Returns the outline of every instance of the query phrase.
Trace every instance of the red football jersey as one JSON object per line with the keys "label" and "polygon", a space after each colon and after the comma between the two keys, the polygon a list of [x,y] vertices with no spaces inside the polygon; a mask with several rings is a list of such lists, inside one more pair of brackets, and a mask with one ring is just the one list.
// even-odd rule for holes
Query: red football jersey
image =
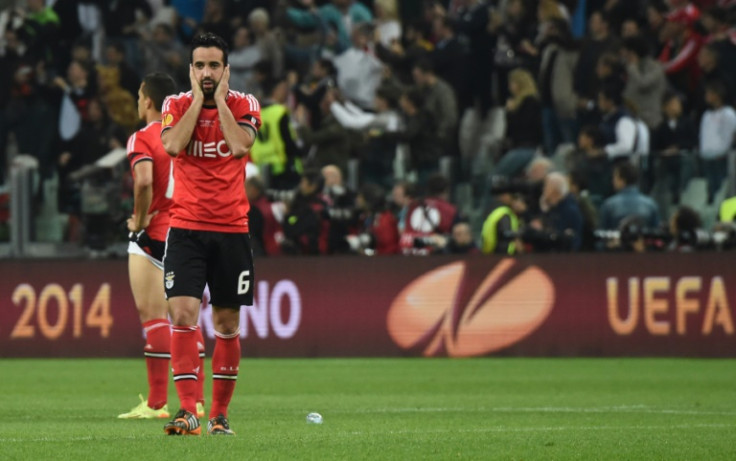
{"label": "red football jersey", "polygon": [[[247,232],[249,203],[245,193],[245,157],[238,159],[233,157],[222,133],[217,108],[213,106],[202,106],[190,143],[174,160],[174,176],[175,186],[171,214],[171,227],[218,232]],[[259,103],[255,97],[230,90],[226,99],[228,106],[238,124],[251,127],[256,133],[261,124]],[[191,105],[192,93],[188,92],[170,96],[164,101],[162,132],[176,125]]]}
{"label": "red football jersey", "polygon": [[135,175],[134,167],[137,163],[143,161],[153,161],[153,195],[148,214],[156,212],[146,230],[147,234],[154,240],[165,241],[169,226],[171,201],[173,194],[173,160],[164,150],[160,137],[161,121],[153,121],[129,137],[127,145],[127,154],[134,177]]}

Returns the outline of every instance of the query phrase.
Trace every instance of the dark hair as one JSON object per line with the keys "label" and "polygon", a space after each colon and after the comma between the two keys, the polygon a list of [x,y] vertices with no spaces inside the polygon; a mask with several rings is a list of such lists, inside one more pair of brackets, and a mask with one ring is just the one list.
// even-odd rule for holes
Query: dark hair
{"label": "dark hair", "polygon": [[601,95],[608,100],[612,102],[617,106],[621,106],[623,103],[623,92],[622,85],[617,82],[611,81],[605,81],[599,90],[599,95]]}
{"label": "dark hair", "polygon": [[233,42],[235,35],[240,31],[238,30],[244,29],[246,30],[246,34],[251,44],[254,42],[254,34],[248,26],[244,24],[239,25],[239,26],[232,30],[232,32]]}
{"label": "dark hair", "polygon": [[261,88],[264,95],[269,96],[273,93],[274,90],[278,87],[280,83],[284,82],[286,80],[283,78],[269,78],[262,82],[261,83]]}
{"label": "dark hair", "polygon": [[253,66],[253,70],[255,74],[259,74],[263,76],[263,80],[261,81],[269,80],[273,78],[273,64],[268,60],[260,60]]}
{"label": "dark hair", "polygon": [[684,232],[695,232],[701,225],[701,220],[700,216],[696,210],[688,206],[681,206],[676,212],[674,221],[678,232],[680,235]]}
{"label": "dark hair", "polygon": [[580,130],[580,134],[587,136],[591,139],[595,147],[601,147],[605,145],[605,142],[601,131],[598,126],[594,125],[584,125]]}
{"label": "dark hair", "polygon": [[726,102],[728,98],[728,89],[726,85],[722,80],[718,79],[712,79],[705,82],[705,90],[716,94],[720,98],[721,102]]}
{"label": "dark hair", "polygon": [[669,102],[675,99],[679,100],[683,105],[685,103],[684,98],[682,94],[676,91],[672,90],[667,90],[664,94],[662,98],[662,106],[666,106]]}
{"label": "dark hair", "polygon": [[165,73],[161,72],[156,72],[146,75],[143,81],[144,84],[142,90],[143,94],[151,99],[156,109],[160,112],[164,101],[166,97],[177,92],[177,87],[175,82],[172,77]]}
{"label": "dark hair", "polygon": [[126,51],[125,47],[122,42],[115,40],[117,41],[113,41],[108,44],[108,47],[112,48],[122,55],[122,56],[126,56]]}
{"label": "dark hair", "polygon": [[421,58],[415,62],[414,67],[425,73],[429,73],[434,74],[435,70],[433,62],[428,58]]}
{"label": "dark hair", "polygon": [[337,75],[337,69],[334,64],[332,60],[327,58],[322,58],[317,61],[322,68],[326,71],[329,76],[335,78]]}
{"label": "dark hair", "polygon": [[401,89],[394,85],[385,84],[378,87],[376,91],[376,96],[385,100],[389,107],[393,108],[397,108],[397,103],[401,93]]}
{"label": "dark hair", "polygon": [[636,185],[639,178],[639,174],[637,168],[628,161],[622,161],[614,166],[614,172],[627,186]]}
{"label": "dark hair", "polygon": [[427,180],[427,192],[429,196],[436,196],[446,192],[449,190],[449,182],[447,178],[441,174],[437,173],[430,176]]}
{"label": "dark hair", "polygon": [[324,178],[319,168],[305,168],[301,176],[306,179],[311,185],[315,185],[318,191],[324,187]]}
{"label": "dark hair", "polygon": [[457,21],[449,16],[445,16],[441,19],[441,23],[443,27],[450,30],[454,33],[456,32],[457,28]]}
{"label": "dark hair", "polygon": [[647,6],[653,8],[657,11],[662,14],[666,13],[669,9],[667,5],[664,0],[649,0]]}
{"label": "dark hair", "polygon": [[417,189],[415,183],[403,180],[399,180],[394,186],[398,186],[403,188],[405,196],[413,198],[417,196]]}
{"label": "dark hair", "polygon": [[645,220],[641,216],[634,214],[625,217],[619,222],[620,240],[622,248],[629,251],[633,250],[633,244],[644,236],[644,233],[647,228]]}
{"label": "dark hair", "polygon": [[386,194],[382,187],[374,183],[365,183],[360,189],[360,194],[363,198],[369,211],[380,211],[386,209]]}
{"label": "dark hair", "polygon": [[193,51],[197,48],[217,48],[221,50],[223,54],[223,64],[228,65],[228,47],[226,42],[219,36],[210,32],[206,32],[198,35],[192,39],[190,51],[190,63],[193,63]]}
{"label": "dark hair", "polygon": [[432,33],[430,24],[428,22],[421,19],[415,19],[408,24],[407,29],[411,28],[417,32],[421,37],[425,39],[431,36]]}
{"label": "dark hair", "polygon": [[569,175],[569,181],[571,185],[573,184],[577,186],[579,190],[583,191],[588,189],[588,176],[586,171],[582,168],[579,167],[572,170]]}
{"label": "dark hair", "polygon": [[425,99],[424,92],[420,88],[416,87],[412,87],[404,92],[404,95],[417,110],[421,109],[424,105]]}
{"label": "dark hair", "polygon": [[557,31],[557,39],[560,45],[565,49],[572,50],[576,48],[577,44],[572,34],[569,22],[563,18],[553,18],[550,22],[553,29]]}
{"label": "dark hair", "polygon": [[643,58],[650,55],[650,49],[648,44],[645,38],[641,36],[634,36],[628,37],[623,41],[623,48],[627,50],[631,51],[639,57],[639,58]]}
{"label": "dark hair", "polygon": [[72,48],[81,47],[91,50],[92,46],[91,39],[87,37],[78,37],[72,44]]}

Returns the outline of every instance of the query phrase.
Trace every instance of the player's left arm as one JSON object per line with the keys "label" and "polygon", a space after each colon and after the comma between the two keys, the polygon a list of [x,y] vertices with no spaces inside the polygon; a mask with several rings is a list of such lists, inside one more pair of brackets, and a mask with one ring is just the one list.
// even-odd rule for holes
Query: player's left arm
{"label": "player's left arm", "polygon": [[135,163],[134,170],[134,214],[128,219],[127,224],[129,231],[136,232],[146,228],[150,222],[153,215],[148,214],[153,196],[153,162],[145,159]]}
{"label": "player's left arm", "polygon": [[256,134],[255,128],[250,125],[240,125],[225,101],[229,90],[229,83],[230,69],[228,64],[224,71],[215,93],[215,99],[223,135],[233,157],[238,158],[244,157],[249,151],[255,140]]}

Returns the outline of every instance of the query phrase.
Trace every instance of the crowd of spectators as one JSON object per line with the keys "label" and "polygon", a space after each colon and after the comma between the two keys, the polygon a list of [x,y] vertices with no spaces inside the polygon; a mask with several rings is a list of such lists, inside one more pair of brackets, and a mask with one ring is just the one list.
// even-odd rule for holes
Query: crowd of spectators
{"label": "crowd of spectators", "polygon": [[[358,253],[370,254],[503,253],[558,251],[689,250],[713,242],[711,229],[699,229],[721,207],[719,247],[733,238],[725,183],[736,132],[736,2],[726,0],[170,0],[29,0],[0,3],[0,187],[8,194],[9,146],[38,160],[39,181],[57,180],[60,212],[69,216],[64,239],[78,241],[93,230],[83,211],[83,181],[74,173],[124,143],[139,126],[135,107],[140,79],[151,71],[170,73],[183,91],[189,90],[189,40],[203,30],[221,35],[230,45],[231,88],[256,95],[262,103],[263,126],[251,153],[251,175],[246,188],[252,204],[251,229],[261,255]],[[692,177],[702,177],[707,185],[702,205],[689,206],[683,195]],[[123,204],[130,201],[125,178],[119,178]],[[48,199],[40,186],[34,196],[35,205]],[[114,228],[125,216],[112,216],[104,223]]]}

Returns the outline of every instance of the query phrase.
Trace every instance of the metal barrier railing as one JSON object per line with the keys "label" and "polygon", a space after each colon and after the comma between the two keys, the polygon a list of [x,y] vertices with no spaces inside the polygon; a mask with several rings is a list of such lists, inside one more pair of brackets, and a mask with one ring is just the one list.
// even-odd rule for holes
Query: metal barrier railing
{"label": "metal barrier railing", "polygon": [[32,210],[31,201],[34,175],[37,169],[37,162],[34,166],[33,162],[21,161],[24,156],[16,156],[10,168],[10,185],[11,189],[10,198],[10,256],[16,257],[20,257],[24,256],[28,245],[31,240]]}

